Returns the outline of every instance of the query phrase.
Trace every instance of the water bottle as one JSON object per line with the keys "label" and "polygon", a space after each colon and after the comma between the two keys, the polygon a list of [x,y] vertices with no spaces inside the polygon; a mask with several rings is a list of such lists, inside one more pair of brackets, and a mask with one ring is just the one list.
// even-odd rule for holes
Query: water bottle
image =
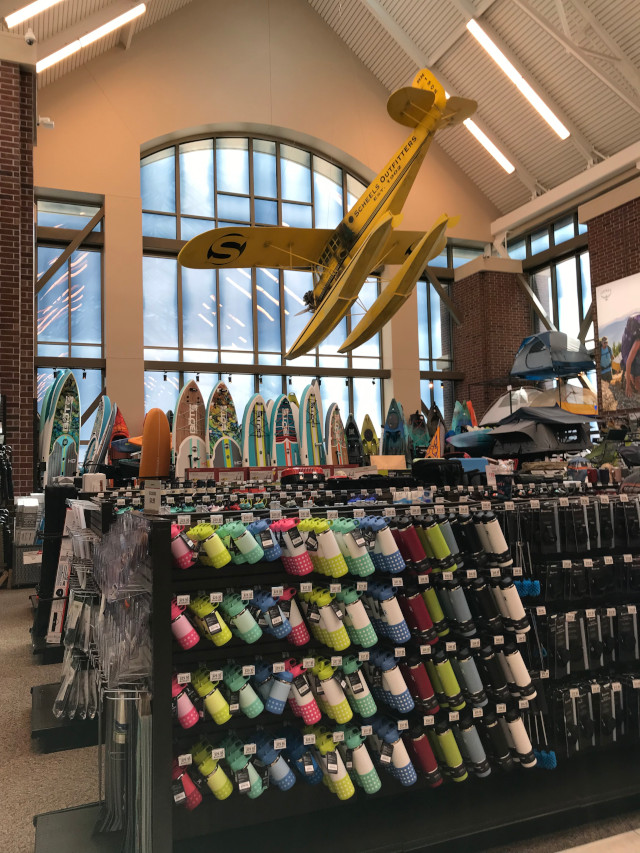
{"label": "water bottle", "polygon": [[187,617],[183,612],[184,608],[179,607],[174,598],[171,603],[171,628],[173,635],[183,650],[187,650],[193,647],[199,642],[200,636]]}
{"label": "water bottle", "polygon": [[311,725],[318,722],[322,716],[306,675],[306,669],[293,658],[285,661],[285,667],[291,674],[293,678],[289,703],[293,711],[297,716],[301,716],[306,725]]}
{"label": "water bottle", "polygon": [[423,712],[427,714],[435,714],[439,709],[439,704],[424,664],[417,654],[410,654],[400,661],[400,669],[413,699]]}
{"label": "water bottle", "polygon": [[197,554],[195,548],[195,544],[187,538],[178,525],[172,523],[171,528],[171,542],[170,546],[173,563],[175,567],[183,570],[191,567],[197,561]]}
{"label": "water bottle", "polygon": [[320,758],[320,763],[324,773],[327,786],[332,793],[336,794],[340,800],[346,800],[354,795],[355,789],[352,781],[347,771],[342,758],[333,741],[331,733],[323,730],[316,738],[316,749]]}
{"label": "water bottle", "polygon": [[251,685],[249,681],[249,676],[243,676],[241,667],[233,662],[228,662],[223,668],[223,676],[226,687],[233,693],[237,693],[240,709],[248,718],[254,718],[264,711],[264,704]]}
{"label": "water bottle", "polygon": [[369,717],[377,712],[377,706],[366,680],[362,671],[362,663],[354,655],[344,656],[342,662],[342,670],[346,683],[346,696],[354,712],[365,718]]}
{"label": "water bottle", "polygon": [[343,587],[341,591],[337,594],[337,598],[344,610],[345,617],[344,622],[347,632],[352,642],[365,648],[369,648],[378,642],[378,637],[372,625],[362,601],[362,591],[357,590],[353,587]]}
{"label": "water bottle", "polygon": [[272,562],[281,558],[282,554],[282,550],[268,522],[264,519],[260,519],[250,523],[246,530],[252,535],[263,551],[263,558],[265,561]]}
{"label": "water bottle", "polygon": [[316,657],[312,671],[318,680],[316,692],[321,695],[328,716],[338,723],[345,723],[352,719],[353,712],[341,685],[335,676],[335,671],[328,660],[322,657]]}
{"label": "water bottle", "polygon": [[278,639],[283,639],[288,636],[292,629],[292,627],[287,617],[285,616],[273,597],[265,590],[254,590],[254,596],[251,603],[260,610],[265,623],[265,630],[270,634]]}
{"label": "water bottle", "polygon": [[190,811],[194,810],[202,801],[202,795],[192,780],[185,767],[179,767],[177,759],[174,759],[172,767],[172,777],[174,784],[173,795],[174,801],[178,804],[182,804]]}
{"label": "water bottle", "polygon": [[225,644],[232,639],[232,634],[221,615],[217,612],[219,605],[211,602],[207,596],[203,595],[193,599],[188,606],[196,618],[196,623],[201,635],[212,642],[219,647]]}
{"label": "water bottle", "polygon": [[303,576],[313,571],[313,565],[303,539],[293,519],[282,519],[274,522],[270,526],[272,531],[281,537],[282,545],[282,562],[286,572],[295,576]]}
{"label": "water bottle", "polygon": [[254,537],[241,522],[231,522],[227,526],[232,539],[236,548],[244,558],[244,560],[250,564],[258,562],[264,558],[264,550],[258,543]]}
{"label": "water bottle", "polygon": [[280,609],[284,616],[288,619],[291,626],[291,631],[287,636],[288,641],[297,646],[302,646],[307,644],[310,640],[310,635],[295,598],[298,590],[294,587],[288,587],[283,590],[283,595],[278,598],[277,602]]}
{"label": "water bottle", "polygon": [[207,672],[203,669],[199,669],[194,673],[192,673],[192,684],[196,691],[204,700],[204,706],[215,722],[220,726],[231,719],[231,715],[228,703],[218,688],[218,682],[212,682]]}
{"label": "water bottle", "polygon": [[184,729],[192,728],[199,720],[199,714],[197,710],[186,692],[186,686],[179,684],[175,675],[172,678],[172,696],[176,710],[177,717],[180,724]]}
{"label": "water bottle", "polygon": [[259,640],[262,636],[263,632],[244,602],[238,593],[232,593],[224,596],[223,600],[220,607],[226,617],[235,636],[250,644]]}
{"label": "water bottle", "polygon": [[365,744],[365,739],[362,735],[358,726],[352,725],[339,726],[344,732],[344,742],[338,746],[345,765],[353,781],[368,794],[373,794],[380,790],[382,783]]}
{"label": "water bottle", "polygon": [[273,674],[269,696],[265,704],[266,710],[274,714],[279,715],[283,713],[289,697],[293,680],[292,674],[286,670]]}
{"label": "water bottle", "polygon": [[439,787],[443,781],[443,776],[427,736],[420,724],[414,724],[403,734],[403,739],[414,764],[421,772],[430,787]]}

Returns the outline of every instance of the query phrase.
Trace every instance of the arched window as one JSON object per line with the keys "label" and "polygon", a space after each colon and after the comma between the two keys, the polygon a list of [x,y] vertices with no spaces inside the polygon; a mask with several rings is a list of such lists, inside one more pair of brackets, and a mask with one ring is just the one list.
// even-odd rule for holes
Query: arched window
{"label": "arched window", "polygon": [[[273,269],[190,270],[179,266],[176,255],[186,240],[215,227],[241,225],[335,228],[366,187],[362,182],[326,157],[284,141],[226,135],[179,142],[147,154],[141,161],[144,255],[143,268],[144,312],[145,407],[173,408],[178,388],[191,377],[198,377],[204,395],[220,377],[232,377],[231,392],[240,413],[251,394],[258,391],[267,399],[293,390],[298,394],[311,379],[321,376],[324,403],[338,402],[344,419],[352,411],[360,425],[366,413],[376,422],[382,422],[381,380],[389,373],[382,369],[379,334],[345,357],[337,352],[352,328],[349,316],[311,353],[288,363],[283,356],[308,321],[302,297],[312,286],[311,273]],[[379,294],[380,282],[374,277],[365,283],[353,312],[354,322]]]}

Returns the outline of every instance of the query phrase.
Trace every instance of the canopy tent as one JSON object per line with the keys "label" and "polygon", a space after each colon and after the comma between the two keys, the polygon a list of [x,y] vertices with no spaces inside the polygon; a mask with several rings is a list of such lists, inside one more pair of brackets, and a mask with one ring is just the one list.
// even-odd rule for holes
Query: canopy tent
{"label": "canopy tent", "polygon": [[553,406],[559,404],[561,408],[574,414],[589,415],[594,419],[597,415],[597,395],[590,389],[568,383],[561,383],[559,387],[542,392],[535,399],[535,407],[542,407]]}
{"label": "canopy tent", "polygon": [[500,396],[487,411],[480,422],[480,426],[486,426],[499,423],[503,418],[522,406],[537,405],[536,401],[542,392],[537,388],[525,386],[505,393]]}
{"label": "canopy tent", "polygon": [[511,375],[531,380],[543,380],[576,375],[595,369],[595,364],[589,355],[584,344],[579,340],[572,338],[561,332],[551,332],[547,331],[526,338],[522,341],[511,370]]}

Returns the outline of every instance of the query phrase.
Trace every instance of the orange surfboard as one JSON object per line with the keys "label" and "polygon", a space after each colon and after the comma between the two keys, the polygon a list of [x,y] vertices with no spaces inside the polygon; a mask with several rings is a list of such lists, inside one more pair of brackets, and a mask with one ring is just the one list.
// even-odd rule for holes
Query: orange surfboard
{"label": "orange surfboard", "polygon": [[154,408],[147,413],[143,426],[142,449],[139,473],[140,478],[165,477],[170,474],[171,452],[171,433],[166,415],[161,409]]}

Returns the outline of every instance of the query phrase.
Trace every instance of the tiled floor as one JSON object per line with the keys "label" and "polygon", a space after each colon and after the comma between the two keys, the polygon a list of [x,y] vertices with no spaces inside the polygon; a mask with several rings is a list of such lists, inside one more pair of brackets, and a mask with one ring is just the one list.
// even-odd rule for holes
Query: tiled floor
{"label": "tiled floor", "polygon": [[627,832],[567,849],[565,853],[638,853],[640,850],[640,829]]}

